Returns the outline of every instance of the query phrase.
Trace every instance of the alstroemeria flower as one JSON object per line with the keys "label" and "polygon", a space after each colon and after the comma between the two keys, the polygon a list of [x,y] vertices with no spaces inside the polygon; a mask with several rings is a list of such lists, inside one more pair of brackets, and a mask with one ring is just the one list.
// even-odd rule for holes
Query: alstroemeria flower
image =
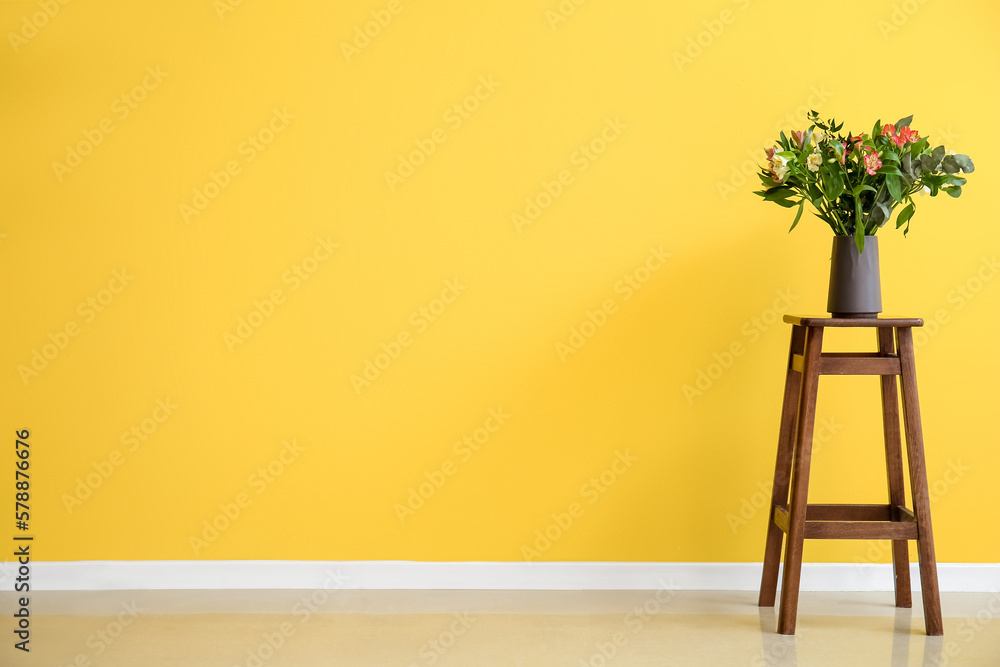
{"label": "alstroemeria flower", "polygon": [[808,156],[806,163],[809,170],[813,172],[818,172],[819,168],[822,163],[822,158],[819,152],[815,151]]}
{"label": "alstroemeria flower", "polygon": [[907,144],[919,140],[919,134],[909,127],[902,127],[897,130],[893,124],[883,126],[881,135],[888,136],[896,146],[901,148]]}
{"label": "alstroemeria flower", "polygon": [[802,149],[805,143],[806,137],[805,131],[791,131],[792,137],[796,144],[799,149]]}
{"label": "alstroemeria flower", "polygon": [[773,180],[778,183],[783,183],[785,177],[789,171],[789,169],[784,162],[776,162],[771,168]]}
{"label": "alstroemeria flower", "polygon": [[851,149],[858,149],[862,146],[864,141],[865,136],[863,133],[855,136],[849,135],[848,140],[851,145]]}
{"label": "alstroemeria flower", "polygon": [[785,175],[788,173],[789,169],[786,165],[787,159],[778,155],[779,150],[777,146],[769,148],[765,148],[765,152],[768,159],[768,170],[772,176],[772,179],[777,183],[782,183]]}
{"label": "alstroemeria flower", "polygon": [[[842,166],[845,162],[846,156],[849,150],[847,142],[840,142],[843,149],[839,157],[839,161]],[[836,155],[837,152],[833,146],[830,147],[832,153],[833,152]]]}
{"label": "alstroemeria flower", "polygon": [[789,170],[786,159],[775,153],[769,163],[770,170],[773,180],[778,183],[783,183],[786,175],[788,174]]}
{"label": "alstroemeria flower", "polygon": [[904,127],[899,130],[898,134],[904,140],[904,144],[909,143],[914,143],[919,141],[920,137],[918,132],[909,127]]}
{"label": "alstroemeria flower", "polygon": [[818,146],[821,142],[824,139],[825,135],[823,131],[818,129],[814,129],[810,134],[810,140],[814,146]]}
{"label": "alstroemeria flower", "polygon": [[867,173],[870,175],[875,175],[877,171],[882,165],[879,154],[873,150],[870,150],[864,157],[864,161]]}

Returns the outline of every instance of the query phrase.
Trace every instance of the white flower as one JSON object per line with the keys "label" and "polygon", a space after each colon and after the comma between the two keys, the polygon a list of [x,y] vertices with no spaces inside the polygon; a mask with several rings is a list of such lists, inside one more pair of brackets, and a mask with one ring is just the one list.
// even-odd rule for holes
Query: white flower
{"label": "white flower", "polygon": [[774,177],[778,182],[783,182],[785,177],[790,169],[786,166],[786,162],[783,158],[777,158],[771,162],[771,170]]}
{"label": "white flower", "polygon": [[806,163],[809,170],[813,172],[818,172],[819,168],[822,163],[822,158],[819,152],[817,151],[810,154],[807,159]]}
{"label": "white flower", "polygon": [[813,129],[810,135],[810,139],[814,147],[818,147],[820,143],[824,140],[825,136],[824,132],[818,129]]}

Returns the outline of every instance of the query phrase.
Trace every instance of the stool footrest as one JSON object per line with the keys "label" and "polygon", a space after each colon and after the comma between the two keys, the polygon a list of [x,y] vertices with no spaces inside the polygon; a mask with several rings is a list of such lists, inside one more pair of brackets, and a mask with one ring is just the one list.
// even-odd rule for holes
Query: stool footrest
{"label": "stool footrest", "polygon": [[[918,527],[912,512],[907,507],[887,505],[811,504],[807,506],[805,528],[803,537],[809,539],[865,539],[914,540],[918,539]],[[790,516],[787,506],[775,505],[773,509],[773,523],[787,535],[790,528]]]}

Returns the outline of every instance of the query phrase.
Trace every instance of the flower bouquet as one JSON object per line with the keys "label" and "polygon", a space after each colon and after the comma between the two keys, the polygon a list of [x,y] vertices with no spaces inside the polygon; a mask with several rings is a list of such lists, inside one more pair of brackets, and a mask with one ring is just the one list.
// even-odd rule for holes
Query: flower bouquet
{"label": "flower bouquet", "polygon": [[[941,191],[958,198],[967,180],[961,176],[976,169],[967,155],[960,155],[941,146],[931,149],[929,140],[910,127],[911,115],[887,126],[877,121],[870,134],[841,134],[842,124],[833,119],[823,123],[814,110],[808,116],[811,126],[788,137],[781,131],[777,144],[767,149],[767,167],[762,167],[759,176],[764,188],[755,194],[786,208],[798,207],[790,231],[798,224],[807,201],[812,205],[818,218],[830,226],[834,233],[830,272],[830,290],[826,308],[836,317],[876,317],[883,309],[876,233],[890,219],[897,207],[896,228],[908,233],[915,206],[912,195],[918,193],[936,196]],[[872,248],[865,253],[866,243]]]}
{"label": "flower bouquet", "polygon": [[912,196],[919,192],[935,196],[941,191],[958,198],[966,181],[960,174],[973,172],[974,166],[971,159],[941,146],[931,149],[928,140],[910,127],[912,116],[887,125],[876,122],[870,134],[840,134],[843,123],[837,124],[835,120],[821,121],[814,110],[808,116],[811,126],[804,131],[793,131],[790,138],[781,132],[777,145],[766,149],[767,165],[759,174],[764,189],[755,192],[766,200],[787,208],[798,207],[791,229],[798,224],[807,201],[816,209],[815,215],[829,225],[836,236],[853,236],[859,252],[863,252],[866,236],[873,236],[890,218],[896,208],[902,206],[896,218],[896,228],[903,227],[906,235],[915,207]]}

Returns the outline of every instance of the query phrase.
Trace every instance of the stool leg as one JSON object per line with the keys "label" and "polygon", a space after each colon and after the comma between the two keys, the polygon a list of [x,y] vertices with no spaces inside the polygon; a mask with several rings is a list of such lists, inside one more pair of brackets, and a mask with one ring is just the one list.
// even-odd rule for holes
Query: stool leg
{"label": "stool leg", "polygon": [[910,327],[900,327],[895,330],[901,368],[900,380],[902,391],[903,411],[914,513],[918,524],[918,552],[926,633],[932,636],[944,635],[931,522],[929,498],[913,350],[912,334]]}
{"label": "stool leg", "polygon": [[[895,518],[897,507],[906,505],[900,426],[899,403],[895,376],[880,375],[884,436],[889,496],[889,501]],[[908,546],[907,539],[892,541],[892,556],[894,572],[895,607],[906,608],[912,607]],[[895,352],[892,328],[876,327],[879,354],[890,355]]]}
{"label": "stool leg", "polygon": [[778,625],[778,633],[788,635],[795,633],[797,608],[807,507],[808,488],[819,374],[818,369],[821,353],[823,333],[823,327],[807,327],[804,348],[800,398],[794,450],[793,475],[789,508],[789,530],[786,547]]}
{"label": "stool leg", "polygon": [[793,369],[792,364],[794,356],[803,354],[804,327],[794,325],[792,330],[780,424],[777,453],[773,479],[771,501],[768,507],[768,524],[762,577],[759,596],[758,607],[774,607],[784,533],[774,522],[774,505],[787,506],[792,462],[792,454],[801,388],[801,373]]}

